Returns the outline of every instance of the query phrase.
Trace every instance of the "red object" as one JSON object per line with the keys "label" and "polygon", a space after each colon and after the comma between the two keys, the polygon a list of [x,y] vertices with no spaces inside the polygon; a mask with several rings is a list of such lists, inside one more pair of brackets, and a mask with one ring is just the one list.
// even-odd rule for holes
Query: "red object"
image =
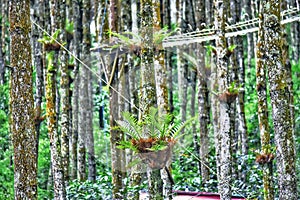
{"label": "red object", "polygon": [[[175,199],[182,200],[194,199],[197,200],[201,199],[202,200],[218,200],[220,199],[220,195],[216,193],[202,192],[194,192],[178,191],[174,191],[175,195]],[[241,197],[234,196],[233,195],[232,200],[245,200],[245,198]]]}
{"label": "red object", "polygon": [[[174,191],[174,200],[218,200],[220,199],[220,195],[216,193],[200,192],[194,192],[178,191]],[[140,200],[148,200],[147,196],[149,196],[145,193],[142,193],[140,196]],[[233,195],[232,200],[245,200],[245,198],[241,197],[234,196]]]}

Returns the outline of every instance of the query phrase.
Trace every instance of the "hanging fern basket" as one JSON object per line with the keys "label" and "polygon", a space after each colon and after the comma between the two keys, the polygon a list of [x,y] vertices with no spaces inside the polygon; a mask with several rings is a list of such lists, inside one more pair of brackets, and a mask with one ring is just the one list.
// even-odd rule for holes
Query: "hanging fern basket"
{"label": "hanging fern basket", "polygon": [[152,169],[160,169],[164,168],[171,159],[172,157],[172,152],[174,145],[176,141],[170,138],[166,140],[167,139],[163,139],[159,140],[154,138],[149,138],[145,139],[140,139],[139,141],[133,140],[132,142],[134,143],[138,150],[138,156],[144,164],[146,164]]}
{"label": "hanging fern basket", "polygon": [[118,148],[123,149],[129,149],[136,153],[137,157],[141,160],[142,163],[147,164],[150,168],[155,169],[161,169],[165,167],[170,160],[172,156],[172,151],[177,139],[183,135],[179,135],[184,127],[189,123],[195,119],[192,118],[184,123],[173,123],[173,116],[169,114],[158,115],[158,111],[157,108],[150,107],[148,115],[147,113],[139,122],[132,114],[128,112],[124,112],[123,115],[124,121],[118,120],[117,122],[119,125],[120,130],[121,130],[128,135],[129,139],[120,141],[118,144]]}

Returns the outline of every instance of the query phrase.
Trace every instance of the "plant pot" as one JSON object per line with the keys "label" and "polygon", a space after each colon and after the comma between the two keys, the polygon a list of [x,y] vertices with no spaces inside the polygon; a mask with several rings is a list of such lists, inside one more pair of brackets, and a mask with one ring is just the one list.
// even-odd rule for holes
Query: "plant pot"
{"label": "plant pot", "polygon": [[172,155],[172,151],[174,144],[175,143],[169,143],[167,147],[165,149],[157,151],[153,151],[141,153],[138,153],[138,157],[142,160],[142,162],[146,164],[152,169],[160,169],[164,168],[171,159]]}
{"label": "plant pot", "polygon": [[218,96],[219,100],[222,102],[229,103],[227,104],[233,103],[238,95],[238,93],[234,93],[227,91],[223,93]]}

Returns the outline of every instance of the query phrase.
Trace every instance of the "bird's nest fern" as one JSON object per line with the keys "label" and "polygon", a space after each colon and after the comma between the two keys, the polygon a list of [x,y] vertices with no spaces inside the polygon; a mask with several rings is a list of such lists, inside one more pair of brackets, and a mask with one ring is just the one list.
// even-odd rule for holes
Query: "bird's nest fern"
{"label": "bird's nest fern", "polygon": [[119,142],[118,148],[125,149],[130,149],[137,153],[141,153],[154,152],[167,149],[174,146],[178,138],[182,136],[181,131],[184,127],[190,123],[195,118],[192,118],[186,122],[176,123],[174,121],[174,116],[171,114],[159,114],[157,108],[152,107],[149,109],[149,113],[143,116],[141,120],[137,120],[133,115],[128,112],[124,112],[122,115],[124,120],[117,121],[120,129],[126,134],[128,139]]}

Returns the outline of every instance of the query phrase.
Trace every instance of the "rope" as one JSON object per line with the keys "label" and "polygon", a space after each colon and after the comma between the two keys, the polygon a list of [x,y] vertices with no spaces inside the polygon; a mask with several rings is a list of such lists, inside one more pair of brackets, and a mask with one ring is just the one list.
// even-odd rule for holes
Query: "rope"
{"label": "rope", "polygon": [[[106,84],[108,84],[107,81],[101,78],[101,75],[96,72],[90,67],[87,65],[81,60],[73,53],[65,47],[56,39],[38,24],[32,20],[30,21],[36,26],[43,32],[59,45],[59,46],[75,59],[87,69],[91,72],[98,78],[104,82]],[[110,89],[111,89],[115,92],[127,102],[138,110],[140,110],[137,106],[133,104],[124,96],[113,87],[110,85],[109,84]]]}

